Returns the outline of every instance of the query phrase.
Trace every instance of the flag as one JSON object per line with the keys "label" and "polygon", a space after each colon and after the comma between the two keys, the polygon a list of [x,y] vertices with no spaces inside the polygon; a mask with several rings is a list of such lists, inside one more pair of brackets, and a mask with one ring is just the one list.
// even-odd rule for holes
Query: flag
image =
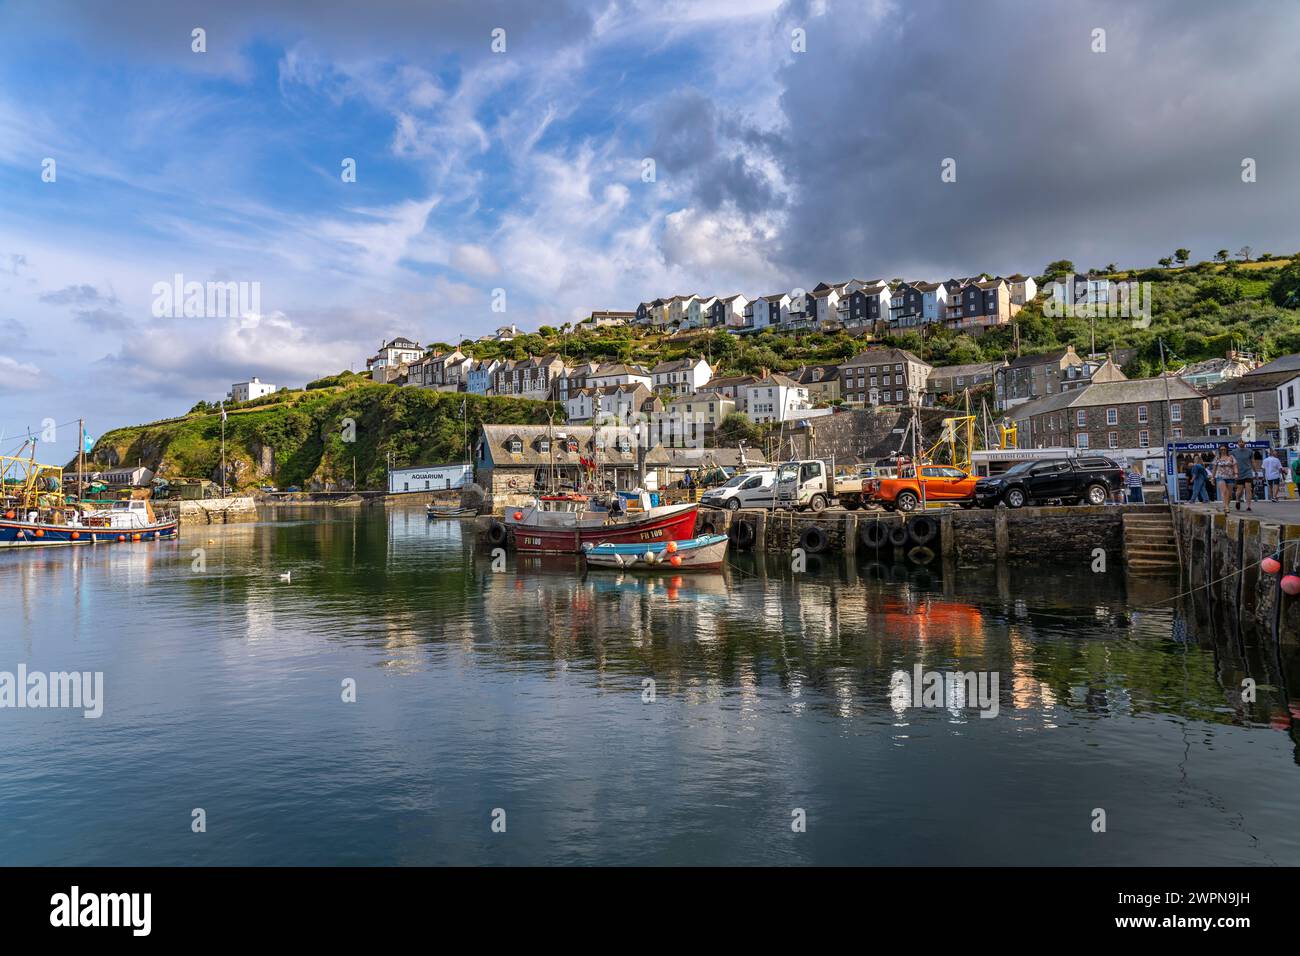
{"label": "flag", "polygon": [[221,413],[221,419],[224,423],[227,419],[227,414],[224,408],[224,402],[220,402],[219,405]]}
{"label": "flag", "polygon": [[89,433],[84,433],[84,452],[89,453],[93,450],[94,444],[94,440]]}

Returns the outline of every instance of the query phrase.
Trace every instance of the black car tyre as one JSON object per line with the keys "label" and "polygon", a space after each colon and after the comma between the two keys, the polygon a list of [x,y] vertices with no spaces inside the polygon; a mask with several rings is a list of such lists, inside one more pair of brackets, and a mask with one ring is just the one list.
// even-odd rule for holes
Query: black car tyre
{"label": "black car tyre", "polygon": [[1026,504],[1026,496],[1024,491],[1018,488],[1012,488],[1005,493],[1004,500],[1007,507],[1015,509],[1022,507]]}
{"label": "black car tyre", "polygon": [[911,512],[917,507],[919,500],[916,495],[908,491],[903,491],[898,494],[895,502],[898,509],[903,512]]}
{"label": "black car tyre", "polygon": [[1104,486],[1100,484],[1091,484],[1087,489],[1083,500],[1085,504],[1096,506],[1105,505],[1110,496],[1108,489]]}
{"label": "black car tyre", "polygon": [[728,509],[733,512],[737,511],[741,508],[741,503],[738,497],[729,500],[727,504]]}

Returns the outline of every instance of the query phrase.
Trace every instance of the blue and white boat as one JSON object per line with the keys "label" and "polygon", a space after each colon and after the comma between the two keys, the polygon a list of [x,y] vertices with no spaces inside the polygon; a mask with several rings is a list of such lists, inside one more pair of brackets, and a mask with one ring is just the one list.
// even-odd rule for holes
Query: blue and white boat
{"label": "blue and white boat", "polygon": [[590,566],[637,570],[658,570],[668,572],[684,570],[711,570],[720,568],[724,564],[728,539],[726,535],[706,535],[690,539],[650,543],[643,543],[583,545],[583,555]]}

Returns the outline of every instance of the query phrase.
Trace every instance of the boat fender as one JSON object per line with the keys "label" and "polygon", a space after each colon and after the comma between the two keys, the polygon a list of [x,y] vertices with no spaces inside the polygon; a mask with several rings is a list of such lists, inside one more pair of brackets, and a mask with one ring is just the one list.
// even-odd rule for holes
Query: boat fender
{"label": "boat fender", "polygon": [[912,518],[907,521],[906,526],[912,543],[918,547],[928,545],[938,534],[938,524],[932,517],[921,515]]}
{"label": "boat fender", "polygon": [[750,548],[754,544],[756,536],[754,527],[750,521],[741,520],[735,523],[733,527],[735,545],[741,548]]}
{"label": "boat fender", "polygon": [[649,550],[641,556],[645,563],[650,564],[656,563],[656,556],[654,552]]}
{"label": "boat fender", "polygon": [[900,523],[891,527],[888,533],[888,539],[891,545],[897,548],[907,544],[909,536],[907,529],[904,524]]}
{"label": "boat fender", "polygon": [[870,549],[879,549],[887,542],[889,529],[887,525],[877,521],[862,524],[859,529],[859,539],[864,546]]}
{"label": "boat fender", "polygon": [[805,528],[800,537],[800,546],[806,553],[817,554],[825,550],[829,543],[829,537],[823,529],[815,525]]}
{"label": "boat fender", "polygon": [[489,525],[486,532],[486,537],[489,543],[495,545],[499,545],[505,542],[507,537],[507,529],[501,522],[494,519]]}

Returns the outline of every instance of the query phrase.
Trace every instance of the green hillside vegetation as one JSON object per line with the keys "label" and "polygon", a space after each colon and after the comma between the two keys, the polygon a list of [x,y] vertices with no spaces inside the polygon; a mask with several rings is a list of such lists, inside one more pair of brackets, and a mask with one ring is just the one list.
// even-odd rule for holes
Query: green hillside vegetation
{"label": "green hillside vegetation", "polygon": [[[464,424],[468,422],[470,441],[479,423],[543,423],[550,405],[529,400],[468,395],[374,383],[365,377],[347,372],[314,382],[302,390],[285,390],[238,405],[227,405],[226,452],[231,483],[242,489],[263,485],[352,488],[354,461],[357,489],[383,489],[389,454],[396,467],[462,461],[465,456]],[[165,478],[218,478],[221,456],[221,416],[216,406],[201,402],[183,417],[112,430],[98,439],[90,458],[101,464],[142,462]],[[462,400],[467,410],[462,421]]]}

